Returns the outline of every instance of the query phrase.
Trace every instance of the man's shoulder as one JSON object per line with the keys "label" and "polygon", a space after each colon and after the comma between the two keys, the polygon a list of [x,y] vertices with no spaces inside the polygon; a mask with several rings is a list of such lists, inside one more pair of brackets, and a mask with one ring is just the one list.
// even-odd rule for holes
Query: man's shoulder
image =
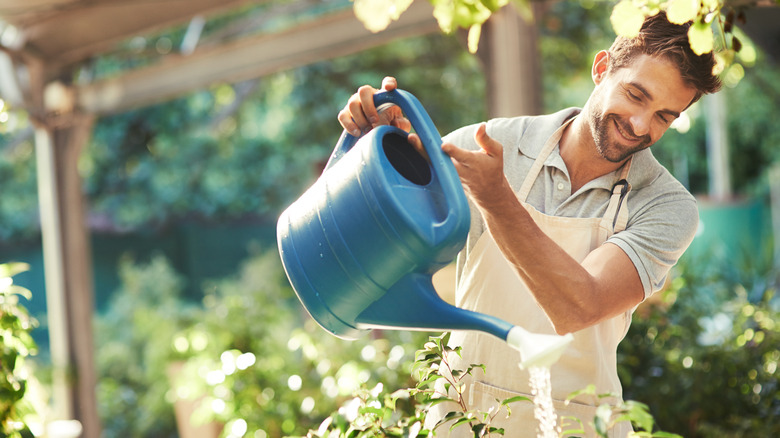
{"label": "man's shoulder", "polygon": [[534,157],[547,139],[567,120],[577,115],[581,110],[577,108],[568,108],[551,114],[530,116],[523,116],[507,118],[496,118],[489,121],[487,126],[489,135],[508,147],[517,147],[526,155]]}
{"label": "man's shoulder", "polygon": [[646,191],[654,193],[664,193],[667,197],[671,196],[676,199],[695,201],[694,196],[686,189],[684,185],[671,174],[655,157],[648,148],[635,154],[629,176],[629,180],[634,191]]}
{"label": "man's shoulder", "polygon": [[[487,123],[487,134],[507,147],[520,147],[524,144],[537,144],[540,139],[543,143],[559,127],[568,119],[578,114],[581,110],[577,108],[568,108],[551,114],[496,118],[490,119]],[[465,148],[476,147],[473,143],[473,135],[480,123],[463,127],[447,135],[445,139]]]}

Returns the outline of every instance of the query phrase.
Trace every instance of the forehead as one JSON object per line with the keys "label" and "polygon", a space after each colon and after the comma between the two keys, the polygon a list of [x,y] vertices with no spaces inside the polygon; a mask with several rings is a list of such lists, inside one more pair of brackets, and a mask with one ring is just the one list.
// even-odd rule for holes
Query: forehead
{"label": "forehead", "polygon": [[624,86],[638,85],[648,92],[652,101],[668,109],[681,112],[691,103],[696,94],[696,89],[684,81],[678,67],[671,61],[665,58],[647,55],[642,55],[637,57],[631,62],[613,72],[613,79]]}

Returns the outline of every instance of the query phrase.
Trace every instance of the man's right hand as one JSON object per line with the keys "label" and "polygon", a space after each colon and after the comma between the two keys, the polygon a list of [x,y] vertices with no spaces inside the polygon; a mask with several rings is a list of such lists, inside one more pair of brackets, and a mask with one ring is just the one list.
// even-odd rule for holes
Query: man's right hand
{"label": "man's right hand", "polygon": [[339,124],[353,136],[358,137],[377,126],[384,125],[392,125],[409,132],[412,124],[404,117],[400,107],[393,105],[379,114],[374,104],[373,99],[374,94],[384,91],[390,91],[397,88],[397,80],[392,77],[384,77],[381,88],[378,90],[368,85],[361,86],[350,98],[347,104],[338,114]]}

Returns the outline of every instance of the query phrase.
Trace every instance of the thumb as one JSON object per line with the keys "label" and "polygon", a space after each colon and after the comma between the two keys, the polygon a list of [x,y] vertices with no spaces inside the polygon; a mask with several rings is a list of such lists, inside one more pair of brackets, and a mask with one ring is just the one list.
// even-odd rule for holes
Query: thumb
{"label": "thumb", "polygon": [[486,131],[486,124],[482,123],[478,128],[476,132],[474,137],[476,142],[484,152],[488,155],[492,157],[499,156],[503,153],[503,147],[500,143],[489,136]]}

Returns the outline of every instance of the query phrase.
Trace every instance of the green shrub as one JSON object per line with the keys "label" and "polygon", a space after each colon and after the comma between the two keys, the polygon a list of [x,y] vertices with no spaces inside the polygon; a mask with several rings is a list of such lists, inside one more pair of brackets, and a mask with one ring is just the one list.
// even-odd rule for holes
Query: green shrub
{"label": "green shrub", "polygon": [[97,395],[100,419],[106,436],[173,438],[177,436],[174,413],[170,401],[165,398],[170,389],[166,373],[173,356],[171,347],[174,335],[188,324],[194,309],[181,299],[184,286],[183,280],[174,270],[163,256],[156,256],[146,263],[137,263],[129,257],[122,258],[119,267],[121,286],[114,294],[105,311],[95,317],[96,360],[98,376]]}
{"label": "green shrub", "polygon": [[198,421],[216,421],[226,425],[223,435],[270,436],[303,435],[364,385],[375,385],[380,382],[389,387],[406,386],[410,381],[410,367],[414,352],[424,339],[424,334],[405,332],[373,332],[355,341],[347,341],[334,337],[319,327],[308,317],[288,284],[275,250],[252,258],[243,266],[237,277],[214,282],[208,286],[202,312],[196,318],[198,322],[180,333],[174,341],[179,353],[187,357],[183,380],[188,384],[177,389],[177,393],[186,397],[201,399],[200,411],[195,414]]}
{"label": "green shrub", "polygon": [[631,329],[619,349],[620,374],[626,396],[647,403],[660,426],[687,437],[707,437],[780,436],[780,394],[776,372],[780,357],[780,304],[776,295],[777,273],[765,259],[743,256],[728,261],[708,260],[687,260],[679,266],[677,276],[663,295],[664,305],[645,309],[646,313],[638,312]]}
{"label": "green shrub", "polygon": [[36,346],[30,334],[37,322],[29,316],[26,309],[19,302],[19,296],[31,299],[31,294],[29,290],[13,284],[13,276],[28,269],[26,264],[18,263],[0,264],[0,338],[2,345],[0,352],[0,436],[14,438],[33,436],[25,419],[28,414],[33,414],[32,407],[24,400],[29,377],[25,369],[24,359],[36,352]]}
{"label": "green shrub", "polygon": [[[411,366],[414,352],[426,339],[423,333],[374,331],[355,341],[338,339],[321,329],[305,312],[292,292],[275,249],[265,253],[255,250],[236,276],[207,283],[202,305],[191,305],[181,298],[184,282],[164,257],[158,257],[145,264],[126,259],[120,265],[121,285],[105,312],[96,318],[99,410],[105,433],[110,436],[139,437],[175,437],[177,433],[172,404],[179,399],[196,400],[199,408],[192,417],[193,423],[216,422],[225,425],[222,435],[269,436],[303,435],[364,385],[375,385],[380,382],[389,387],[405,387],[411,383]],[[170,382],[168,371],[176,363],[183,365],[174,384]]]}

